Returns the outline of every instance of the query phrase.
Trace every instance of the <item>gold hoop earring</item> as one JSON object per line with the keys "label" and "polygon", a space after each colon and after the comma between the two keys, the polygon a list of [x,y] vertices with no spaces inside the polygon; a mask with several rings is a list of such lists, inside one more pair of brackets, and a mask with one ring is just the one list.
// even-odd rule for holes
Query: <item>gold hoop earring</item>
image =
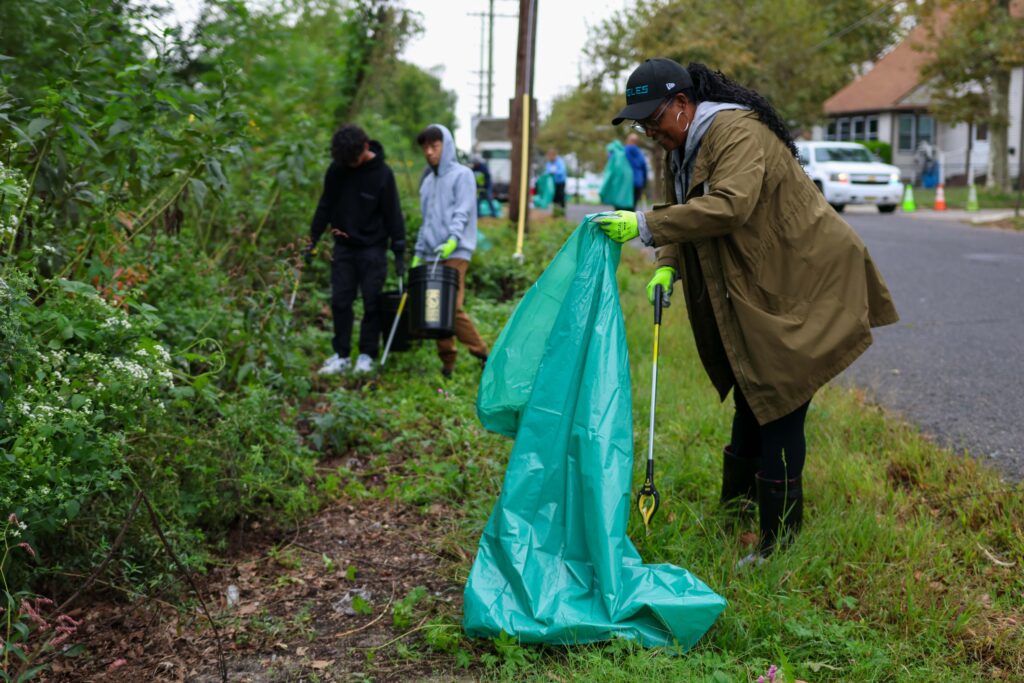
{"label": "gold hoop earring", "polygon": [[[680,130],[680,134],[684,134],[688,131],[691,121],[688,116],[686,127]],[[677,113],[676,122],[678,127],[678,119],[685,112],[681,111]]]}

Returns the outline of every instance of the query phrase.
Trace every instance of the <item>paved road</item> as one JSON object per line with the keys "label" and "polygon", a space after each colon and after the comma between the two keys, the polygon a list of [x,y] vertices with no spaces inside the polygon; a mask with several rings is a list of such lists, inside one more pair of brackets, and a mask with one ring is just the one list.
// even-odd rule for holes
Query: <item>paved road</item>
{"label": "paved road", "polygon": [[[1014,480],[1024,479],[1024,234],[974,227],[951,221],[864,212],[848,212],[845,217],[863,238],[892,291],[901,320],[898,324],[875,330],[875,343],[840,379],[865,388],[874,400],[907,418],[946,445],[985,458]],[[569,219],[579,220],[585,212],[597,209],[569,206]]]}
{"label": "paved road", "polygon": [[947,445],[988,459],[1012,479],[1024,479],[1024,235],[943,221],[860,213],[846,216],[864,240],[894,295],[901,322],[875,331],[875,343],[845,374],[844,379],[865,387],[879,403],[897,411]]}

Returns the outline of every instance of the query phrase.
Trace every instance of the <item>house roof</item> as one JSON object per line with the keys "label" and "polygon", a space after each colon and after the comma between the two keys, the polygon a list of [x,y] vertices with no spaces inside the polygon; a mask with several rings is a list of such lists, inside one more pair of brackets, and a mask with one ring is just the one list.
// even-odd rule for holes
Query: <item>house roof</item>
{"label": "house roof", "polygon": [[[930,49],[933,39],[926,25],[919,24],[893,49],[876,62],[869,71],[840,90],[825,101],[823,108],[826,115],[834,115],[899,110],[918,110],[927,106],[927,93],[920,93],[920,97],[911,97],[919,87],[921,70],[932,57]],[[940,34],[950,18],[949,12],[941,11],[934,16],[936,34]],[[1009,12],[1012,17],[1024,17],[1024,0],[1010,0]]]}
{"label": "house roof", "polygon": [[927,44],[929,36],[925,26],[917,25],[905,39],[876,63],[872,69],[837,92],[824,102],[824,113],[833,115],[862,112],[921,108],[920,104],[903,102],[919,85],[921,68],[931,59],[929,53],[915,46]]}

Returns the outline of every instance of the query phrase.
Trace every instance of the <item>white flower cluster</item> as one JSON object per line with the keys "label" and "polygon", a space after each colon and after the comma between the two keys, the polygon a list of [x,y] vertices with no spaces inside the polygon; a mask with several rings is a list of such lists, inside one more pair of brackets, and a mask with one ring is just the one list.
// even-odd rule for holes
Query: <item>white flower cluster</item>
{"label": "white flower cluster", "polygon": [[18,170],[7,166],[0,160],[0,193],[3,197],[4,201],[0,203],[3,207],[0,211],[0,238],[10,238],[15,232],[19,222],[18,211],[28,195],[29,187],[27,182]]}
{"label": "white flower cluster", "polygon": [[144,382],[150,380],[150,374],[148,369],[135,361],[115,357],[109,361],[109,367],[118,372],[123,373],[136,380]]}
{"label": "white flower cluster", "polygon": [[131,330],[133,326],[128,319],[114,316],[108,318],[101,323],[101,328],[108,329],[118,329]]}
{"label": "white flower cluster", "polygon": [[[136,354],[147,358],[154,357],[159,360],[162,365],[166,366],[171,363],[171,356],[162,345],[155,344],[149,350],[142,348],[137,349]],[[166,383],[173,384],[173,375],[168,367],[163,367],[155,371],[156,375]]]}

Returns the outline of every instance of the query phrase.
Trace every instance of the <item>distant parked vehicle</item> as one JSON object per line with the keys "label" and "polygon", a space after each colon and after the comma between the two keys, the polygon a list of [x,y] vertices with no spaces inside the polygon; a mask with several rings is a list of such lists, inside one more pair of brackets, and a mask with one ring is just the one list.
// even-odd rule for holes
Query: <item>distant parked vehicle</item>
{"label": "distant parked vehicle", "polygon": [[805,171],[837,212],[842,212],[847,204],[875,204],[880,212],[887,213],[893,212],[901,200],[902,188],[900,170],[896,166],[883,163],[862,145],[850,142],[818,142],[796,141],[800,163]]}

